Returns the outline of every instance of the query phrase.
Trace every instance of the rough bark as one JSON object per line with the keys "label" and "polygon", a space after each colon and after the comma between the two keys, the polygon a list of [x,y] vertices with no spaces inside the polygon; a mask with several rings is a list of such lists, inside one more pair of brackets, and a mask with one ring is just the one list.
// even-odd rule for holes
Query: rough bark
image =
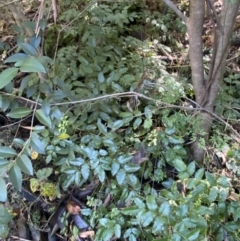
{"label": "rough bark", "polygon": [[[208,78],[204,80],[203,51],[202,35],[205,7],[205,1],[201,0],[190,0],[190,17],[186,20],[189,38],[189,54],[192,73],[192,80],[196,101],[200,105],[210,112],[214,112],[214,103],[220,88],[225,68],[227,55],[230,41],[240,3],[240,0],[231,1],[223,0],[221,13],[219,17],[214,13],[213,8],[212,11],[213,15],[212,19],[215,25],[216,23],[215,30],[213,48],[213,56],[210,65],[210,69]],[[197,113],[202,120],[202,127],[206,134],[204,137],[207,142],[213,121],[212,115],[206,112]],[[199,142],[197,141],[192,144],[192,151],[193,157],[196,161],[203,162],[205,151],[199,147]],[[176,12],[174,8],[168,3],[171,0],[164,0],[165,3],[180,16],[179,12]],[[210,0],[206,0],[209,6],[213,6]]]}
{"label": "rough bark", "polygon": [[[210,112],[214,112],[214,107],[215,101],[219,91],[221,85],[226,64],[226,61],[229,45],[237,15],[239,7],[240,1],[238,0],[231,4],[225,0],[223,2],[221,14],[218,22],[216,18],[216,21],[218,24],[215,29],[214,43],[213,48],[213,54],[212,59],[210,64],[210,68],[209,75],[207,80],[203,82],[199,82],[199,81],[194,74],[192,79],[197,103],[201,105]],[[209,135],[213,120],[212,116],[205,112],[201,112],[200,116],[202,120],[203,128],[206,134],[205,139],[207,142]],[[196,141],[192,146],[192,152],[194,159],[198,161],[203,161],[205,153],[203,149],[199,148],[199,143]],[[192,75],[195,70],[193,69],[192,62],[196,62],[193,55],[190,59],[192,70]],[[189,44],[190,48],[194,49],[197,46]],[[191,32],[189,31],[190,40],[191,38]]]}

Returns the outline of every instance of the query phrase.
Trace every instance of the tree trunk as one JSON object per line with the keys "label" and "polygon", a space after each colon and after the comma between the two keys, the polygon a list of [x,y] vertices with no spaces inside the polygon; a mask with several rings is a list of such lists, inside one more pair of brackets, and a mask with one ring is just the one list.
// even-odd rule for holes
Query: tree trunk
{"label": "tree trunk", "polygon": [[[214,111],[214,105],[222,80],[226,64],[226,59],[230,41],[237,15],[240,3],[240,0],[228,1],[230,0],[222,0],[222,8],[220,16],[217,15],[213,5],[212,0],[206,0],[208,7],[211,11],[213,23],[215,31],[214,36],[213,51],[208,79],[204,79],[203,50],[202,36],[205,10],[205,1],[201,0],[190,0],[190,17],[186,18],[171,0],[162,0],[186,23],[189,37],[189,54],[192,73],[192,81],[197,104],[205,108],[208,112],[202,112],[198,113],[202,121],[202,128],[205,133],[204,138],[206,142],[208,140],[213,121],[213,117],[210,113]],[[204,160],[205,151],[199,147],[199,140],[196,140],[191,147],[193,158],[200,163]]]}
{"label": "tree trunk", "polygon": [[[217,25],[215,28],[212,61],[211,59],[210,68],[208,79],[204,80],[203,75],[203,60],[200,52],[202,52],[201,36],[202,32],[202,25],[204,17],[204,5],[203,1],[191,0],[190,13],[194,13],[188,20],[188,31],[190,43],[189,45],[190,49],[190,59],[192,71],[192,78],[194,90],[196,98],[196,102],[210,112],[214,112],[214,104],[221,85],[226,64],[226,60],[230,41],[239,8],[240,1],[238,0],[233,3],[230,3],[226,0],[223,1],[221,15],[219,16],[214,16]],[[202,120],[202,126],[205,133],[206,133],[204,137],[207,142],[213,121],[211,114],[204,112],[199,113]],[[199,147],[199,142],[197,141],[192,144],[192,151],[193,157],[196,161],[203,162],[205,151]],[[197,25],[197,20],[201,23]]]}

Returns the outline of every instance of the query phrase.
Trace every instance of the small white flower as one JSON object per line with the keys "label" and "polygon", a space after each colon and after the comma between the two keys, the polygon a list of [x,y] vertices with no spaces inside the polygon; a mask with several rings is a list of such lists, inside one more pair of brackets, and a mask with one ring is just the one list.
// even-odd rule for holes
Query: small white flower
{"label": "small white flower", "polygon": [[156,25],[157,23],[156,19],[155,21],[154,19],[152,22],[152,25]]}

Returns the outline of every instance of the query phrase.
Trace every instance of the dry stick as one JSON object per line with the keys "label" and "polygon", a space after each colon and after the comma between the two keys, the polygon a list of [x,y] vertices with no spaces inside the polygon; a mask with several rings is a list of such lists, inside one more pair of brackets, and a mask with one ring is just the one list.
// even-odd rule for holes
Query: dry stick
{"label": "dry stick", "polygon": [[9,2],[2,5],[0,5],[0,9],[1,8],[5,7],[11,4],[16,2],[20,2],[22,0],[15,0],[10,2]]}

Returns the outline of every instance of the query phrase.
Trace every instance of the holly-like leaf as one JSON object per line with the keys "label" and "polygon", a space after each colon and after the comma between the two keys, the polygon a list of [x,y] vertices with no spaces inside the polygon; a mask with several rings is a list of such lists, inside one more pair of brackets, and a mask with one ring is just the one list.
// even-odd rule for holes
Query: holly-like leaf
{"label": "holly-like leaf", "polygon": [[90,173],[90,169],[88,164],[86,163],[84,165],[83,163],[81,170],[82,176],[86,181],[88,178]]}
{"label": "holly-like leaf", "polygon": [[166,201],[162,203],[159,209],[159,211],[160,215],[164,216],[168,216],[170,213],[170,205],[168,201]]}
{"label": "holly-like leaf", "polygon": [[174,167],[178,170],[176,171],[182,172],[186,170],[187,168],[186,164],[183,162],[181,158],[175,158],[174,162],[173,160]]}
{"label": "holly-like leaf", "polygon": [[121,237],[121,226],[118,224],[116,224],[114,228],[115,228],[115,235],[118,239],[119,238]]}
{"label": "holly-like leaf", "polygon": [[141,117],[137,117],[139,118],[136,118],[133,124],[133,129],[135,130],[139,127],[142,122],[142,118]]}
{"label": "holly-like leaf", "polygon": [[135,165],[137,164],[128,163],[130,164],[126,164],[125,163],[124,168],[127,172],[134,172],[138,171],[141,167],[140,165]]}
{"label": "holly-like leaf", "polygon": [[195,173],[195,169],[196,167],[195,162],[191,162],[188,166],[187,168],[187,172],[191,175],[193,175],[194,171]]}
{"label": "holly-like leaf", "polygon": [[13,118],[21,118],[25,117],[31,113],[32,111],[31,109],[24,107],[20,107],[18,108],[12,109],[7,115],[8,117]]}
{"label": "holly-like leaf", "polygon": [[107,127],[103,124],[101,123],[100,118],[97,123],[97,125],[99,129],[100,132],[104,134],[107,134]]}
{"label": "holly-like leaf", "polygon": [[147,227],[154,219],[155,217],[155,213],[151,211],[146,212],[144,215],[141,216],[141,222],[143,227]]}
{"label": "holly-like leaf", "polygon": [[0,89],[1,89],[11,82],[17,74],[18,72],[18,68],[11,67],[13,68],[8,68],[1,72],[0,75]]}
{"label": "holly-like leaf", "polygon": [[201,180],[204,174],[204,169],[202,168],[198,170],[195,174],[195,178],[199,180]]}
{"label": "holly-like leaf", "polygon": [[22,154],[17,158],[16,162],[17,164],[23,172],[27,173],[25,174],[33,175],[33,170],[32,163],[28,156],[24,154]]}
{"label": "holly-like leaf", "polygon": [[148,195],[146,198],[146,203],[149,209],[152,210],[156,210],[158,206],[155,199],[156,197],[152,195]]}
{"label": "holly-like leaf", "polygon": [[165,218],[160,217],[156,217],[154,221],[154,222],[153,226],[152,231],[154,234],[158,234],[162,231],[164,230],[164,225],[166,222],[167,221],[163,219]]}
{"label": "holly-like leaf", "polygon": [[19,191],[21,191],[22,185],[22,174],[20,169],[17,165],[13,165],[10,169],[9,172],[9,176],[10,180],[15,188]]}
{"label": "holly-like leaf", "polygon": [[116,162],[114,162],[111,167],[111,172],[113,176],[115,176],[120,168],[120,164]]}
{"label": "holly-like leaf", "polygon": [[123,184],[124,181],[126,176],[126,171],[124,169],[120,169],[117,174],[116,177],[117,181],[119,185]]}
{"label": "holly-like leaf", "polygon": [[148,128],[152,127],[152,119],[145,119],[144,124],[144,129],[150,129]]}
{"label": "holly-like leaf", "polygon": [[38,170],[36,174],[37,177],[39,181],[46,179],[52,174],[53,169],[51,168],[44,168],[39,170]]}
{"label": "holly-like leaf", "polygon": [[116,130],[120,128],[124,123],[124,121],[122,120],[118,120],[114,122],[111,127],[113,130]]}

